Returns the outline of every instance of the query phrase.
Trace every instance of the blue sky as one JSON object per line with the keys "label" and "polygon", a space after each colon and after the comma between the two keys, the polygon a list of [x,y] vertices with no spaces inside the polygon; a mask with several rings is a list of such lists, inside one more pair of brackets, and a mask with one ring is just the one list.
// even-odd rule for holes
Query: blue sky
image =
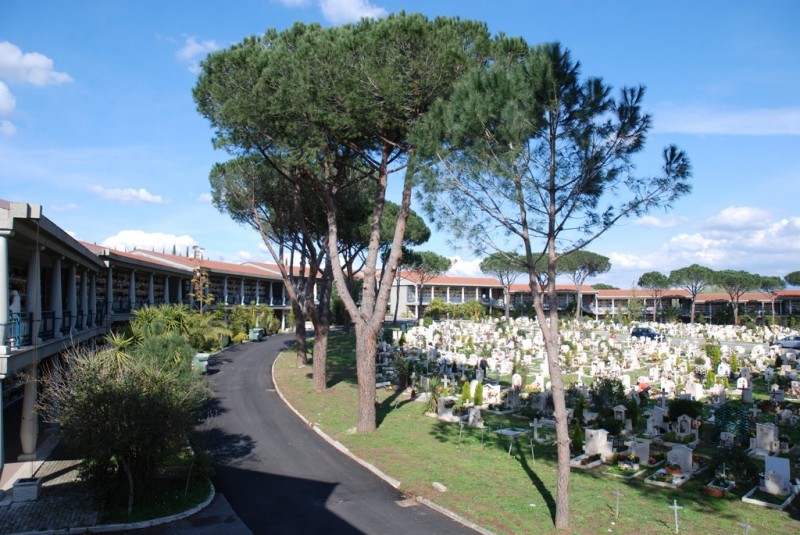
{"label": "blue sky", "polygon": [[[196,0],[192,2],[3,0],[0,10],[0,198],[43,205],[46,216],[79,239],[122,249],[201,245],[211,259],[238,262],[270,259],[256,233],[231,222],[209,203],[208,171],[228,156],[211,148],[212,129],[196,111],[191,92],[197,77],[197,62],[213,49],[224,48],[271,27],[283,29],[298,21],[334,25],[402,10],[485,21],[492,32],[524,37],[529,43],[560,40],[581,63],[584,75],[600,76],[616,88],[639,83],[648,87],[644,105],[654,116],[654,127],[637,165],[642,174],[656,173],[662,147],[674,142],[687,152],[693,163],[693,193],[672,208],[617,226],[590,248],[611,258],[612,271],[596,280],[630,288],[644,271],[665,272],[697,262],[715,269],[738,269],[778,276],[800,269],[800,26],[800,2],[792,0],[707,2],[571,1],[505,0],[497,3],[461,0],[414,1],[348,0],[239,0],[227,3]],[[468,250],[452,249],[439,233],[423,248],[458,257],[453,274],[477,274],[477,261]]]}

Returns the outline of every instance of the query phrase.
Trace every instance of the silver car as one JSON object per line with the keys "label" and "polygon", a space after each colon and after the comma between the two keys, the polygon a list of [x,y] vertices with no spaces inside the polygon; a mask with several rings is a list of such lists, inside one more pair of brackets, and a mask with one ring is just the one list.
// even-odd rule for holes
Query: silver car
{"label": "silver car", "polygon": [[800,335],[792,335],[775,341],[772,345],[780,346],[783,348],[796,349],[800,349]]}

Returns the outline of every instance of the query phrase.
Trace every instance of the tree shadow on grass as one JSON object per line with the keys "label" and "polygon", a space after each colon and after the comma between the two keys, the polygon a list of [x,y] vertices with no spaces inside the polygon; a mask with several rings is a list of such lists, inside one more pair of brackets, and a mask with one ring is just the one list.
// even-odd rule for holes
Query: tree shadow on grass
{"label": "tree shadow on grass", "polygon": [[532,466],[528,462],[523,448],[527,445],[526,441],[515,440],[516,449],[519,454],[520,460],[520,464],[535,487],[540,494],[547,505],[552,520],[555,524],[556,507],[556,503],[550,491],[535,472]]}
{"label": "tree shadow on grass", "polygon": [[377,405],[376,410],[376,426],[380,427],[387,415],[392,411],[414,401],[411,398],[400,401],[397,400],[404,391],[400,389],[394,389],[390,395]]}

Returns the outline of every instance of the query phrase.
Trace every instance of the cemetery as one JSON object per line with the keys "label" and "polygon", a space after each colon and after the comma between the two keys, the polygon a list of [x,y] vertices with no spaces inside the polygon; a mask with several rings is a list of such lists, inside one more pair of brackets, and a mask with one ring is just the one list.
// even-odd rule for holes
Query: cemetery
{"label": "cemetery", "polygon": [[[662,341],[629,337],[631,327],[609,322],[587,320],[562,323],[560,353],[570,428],[573,476],[584,473],[607,484],[650,487],[666,499],[695,500],[699,496],[774,509],[787,509],[800,491],[800,430],[797,425],[800,402],[800,362],[795,351],[771,346],[768,342],[792,331],[778,327],[749,329],[743,327],[688,324],[657,325],[666,338]],[[496,449],[499,458],[517,459],[522,471],[535,481],[539,462],[555,460],[555,428],[546,353],[536,323],[526,318],[503,320],[422,322],[385,331],[377,353],[379,398],[390,399],[386,419],[401,411],[412,421],[432,420],[435,440],[457,445],[451,456],[457,467],[464,452],[489,458]]]}

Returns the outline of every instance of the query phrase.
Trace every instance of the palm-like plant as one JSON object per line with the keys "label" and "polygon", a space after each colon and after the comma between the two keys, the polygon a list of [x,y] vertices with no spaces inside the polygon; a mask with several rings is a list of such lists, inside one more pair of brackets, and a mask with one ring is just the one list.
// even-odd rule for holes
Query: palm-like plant
{"label": "palm-like plant", "polygon": [[121,333],[111,332],[105,336],[106,347],[97,353],[97,359],[105,366],[107,366],[118,373],[122,372],[132,361],[132,354],[134,338],[128,337]]}
{"label": "palm-like plant", "polygon": [[430,378],[428,390],[429,395],[426,407],[426,412],[437,412],[438,408],[438,403],[441,393],[441,379],[438,375]]}
{"label": "palm-like plant", "polygon": [[214,315],[194,313],[189,317],[187,337],[190,344],[199,352],[207,352],[219,347],[221,337],[226,335],[231,337],[231,331],[226,327],[223,319]]}

